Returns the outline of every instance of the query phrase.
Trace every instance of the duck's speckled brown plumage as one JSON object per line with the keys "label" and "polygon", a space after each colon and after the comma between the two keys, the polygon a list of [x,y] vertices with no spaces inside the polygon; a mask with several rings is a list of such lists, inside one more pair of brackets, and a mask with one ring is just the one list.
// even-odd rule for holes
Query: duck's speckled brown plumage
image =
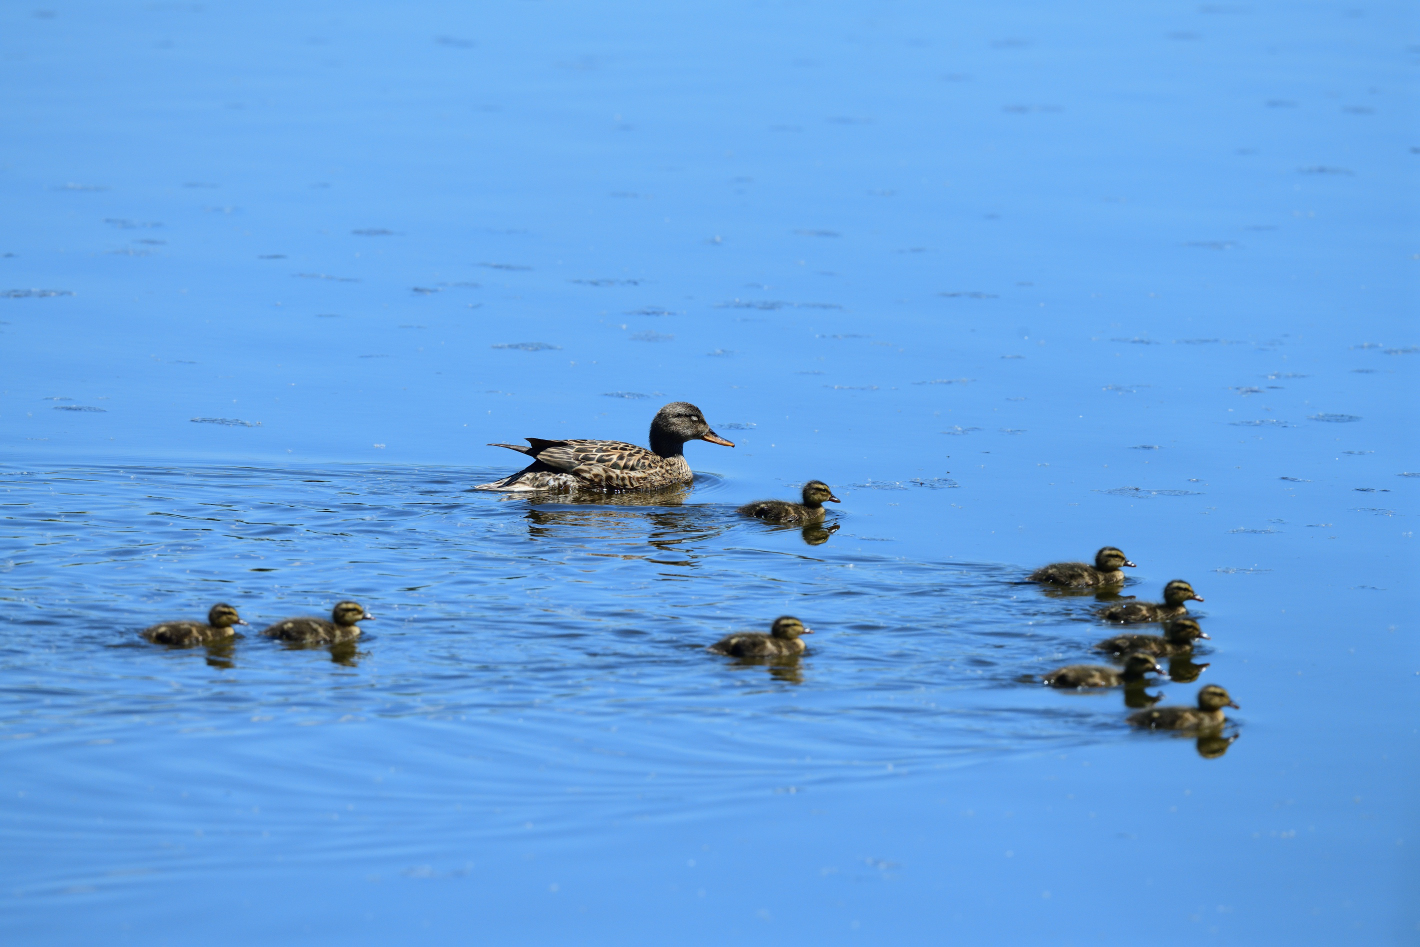
{"label": "duck's speckled brown plumage", "polygon": [[732,447],[733,443],[718,436],[709,426],[699,408],[686,402],[674,402],[663,407],[652,420],[649,449],[618,441],[579,439],[551,440],[527,437],[530,446],[497,443],[491,445],[518,451],[534,458],[534,463],[514,474],[494,482],[478,485],[478,490],[570,492],[577,490],[650,490],[691,482],[693,474],[683,455],[684,442],[697,439]]}
{"label": "duck's speckled brown plumage", "polygon": [[342,601],[335,606],[330,620],[314,617],[304,617],[288,619],[273,624],[262,631],[261,635],[284,641],[311,644],[327,644],[353,641],[362,634],[357,622],[375,619],[360,604],[350,601]]}
{"label": "duck's speckled brown plumage", "polygon": [[1166,585],[1164,592],[1164,603],[1127,602],[1114,605],[1103,610],[1099,615],[1103,620],[1124,623],[1140,623],[1161,621],[1185,616],[1187,612],[1185,602],[1190,600],[1205,601],[1202,597],[1196,594],[1190,584],[1182,580],[1173,580]]}
{"label": "duck's speckled brown plumage", "polygon": [[1165,635],[1129,634],[1118,635],[1100,642],[1094,646],[1095,650],[1119,654],[1137,651],[1158,656],[1173,656],[1192,653],[1194,640],[1210,638],[1193,619],[1181,618],[1166,623]]}
{"label": "duck's speckled brown plumage", "polygon": [[1129,654],[1126,659],[1123,670],[1101,665],[1076,665],[1060,668],[1043,676],[1041,681],[1050,686],[1060,688],[1104,688],[1136,683],[1143,680],[1148,673],[1163,673],[1153,657],[1142,654]]}
{"label": "duck's speckled brown plumage", "polygon": [[805,627],[799,619],[788,616],[783,616],[775,620],[770,633],[741,633],[728,636],[710,647],[710,652],[737,657],[787,657],[804,653],[807,644],[801,640],[800,635],[814,633]]}
{"label": "duck's speckled brown plumage", "polygon": [[233,625],[247,625],[246,621],[242,620],[233,606],[222,602],[210,608],[207,623],[188,621],[175,621],[156,624],[142,631],[141,636],[152,643],[185,647],[215,643],[235,637]]}
{"label": "duck's speckled brown plumage", "polygon": [[1154,708],[1131,715],[1127,720],[1131,725],[1142,728],[1160,730],[1204,730],[1221,728],[1226,721],[1222,708],[1227,707],[1239,708],[1225,689],[1217,685],[1208,685],[1199,690],[1197,708],[1177,706]]}
{"label": "duck's speckled brown plumage", "polygon": [[1106,546],[1097,551],[1094,566],[1081,562],[1068,562],[1054,563],[1038,569],[1028,577],[1032,581],[1060,586],[1084,588],[1108,586],[1121,584],[1127,579],[1121,568],[1136,566],[1118,548]]}
{"label": "duck's speckled brown plumage", "polygon": [[802,488],[802,504],[779,500],[763,500],[744,505],[737,510],[741,515],[751,516],[768,522],[784,524],[808,524],[822,521],[825,515],[824,502],[841,502],[832,492],[831,488],[821,481],[811,480]]}

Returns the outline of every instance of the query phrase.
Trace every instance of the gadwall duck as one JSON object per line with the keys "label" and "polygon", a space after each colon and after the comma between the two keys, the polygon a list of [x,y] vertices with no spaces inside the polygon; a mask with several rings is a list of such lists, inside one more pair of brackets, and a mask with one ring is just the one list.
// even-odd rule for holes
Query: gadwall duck
{"label": "gadwall duck", "polygon": [[665,405],[655,416],[650,427],[650,449],[619,441],[580,439],[549,440],[529,437],[529,446],[498,443],[489,445],[509,448],[534,458],[534,462],[522,470],[494,482],[478,485],[478,490],[568,492],[581,489],[600,490],[650,490],[691,482],[694,476],[683,454],[683,445],[689,440],[702,440],[734,448],[733,443],[717,435],[706,422],[700,409],[686,401]]}

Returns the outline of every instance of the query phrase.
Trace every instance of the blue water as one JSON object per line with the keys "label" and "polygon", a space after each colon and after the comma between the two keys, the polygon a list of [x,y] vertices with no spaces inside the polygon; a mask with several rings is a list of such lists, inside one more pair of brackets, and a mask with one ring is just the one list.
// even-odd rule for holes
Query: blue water
{"label": "blue water", "polygon": [[[0,931],[12,943],[143,942],[849,943],[1415,943],[1420,937],[1416,779],[1420,668],[1408,583],[1416,568],[1416,296],[1414,11],[1392,4],[1013,5],[280,4],[75,3],[0,9],[0,447]],[[1189,704],[1201,683],[1222,683],[1237,700],[1224,746],[1129,730],[1121,694],[1058,693],[1029,682],[1106,638],[1093,597],[1049,594],[1021,580],[1043,562],[1087,557],[1109,542],[1139,563],[1125,592],[1153,601],[1169,578],[1192,581],[1208,647],[1149,693]],[[562,435],[644,441],[651,415],[669,400],[692,400],[735,448],[688,444],[696,484],[652,501],[541,502],[470,491],[523,459],[486,443]],[[141,642],[137,630],[229,600],[257,627],[354,597],[377,616],[356,648],[289,650],[250,632],[230,648],[170,650]],[[779,614],[796,614],[816,631],[797,666],[746,665],[703,650],[730,631],[763,630]],[[842,497],[822,534],[743,521],[735,505],[796,492],[811,477]]]}

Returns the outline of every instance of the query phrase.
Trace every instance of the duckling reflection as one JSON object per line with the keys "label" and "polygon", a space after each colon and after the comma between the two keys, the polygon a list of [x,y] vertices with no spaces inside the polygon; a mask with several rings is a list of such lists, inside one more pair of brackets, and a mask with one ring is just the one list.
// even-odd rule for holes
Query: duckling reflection
{"label": "duckling reflection", "polygon": [[1213,759],[1223,756],[1231,745],[1241,735],[1236,733],[1225,737],[1221,732],[1206,732],[1198,735],[1195,743],[1197,754],[1206,759]]}
{"label": "duckling reflection", "polygon": [[1130,725],[1145,729],[1190,732],[1203,731],[1218,732],[1226,722],[1222,707],[1239,708],[1222,686],[1209,684],[1200,689],[1197,699],[1197,707],[1174,706],[1152,709],[1131,715],[1126,719]]}
{"label": "duckling reflection", "polygon": [[210,608],[207,623],[180,620],[159,623],[145,629],[139,634],[150,642],[176,647],[192,647],[198,645],[216,643],[235,636],[233,625],[247,625],[247,621],[242,620],[233,606],[225,603],[219,603]]}
{"label": "duckling reflection", "polygon": [[1173,580],[1166,585],[1164,591],[1164,603],[1160,604],[1133,601],[1112,606],[1103,610],[1099,615],[1103,620],[1124,623],[1156,622],[1185,616],[1187,611],[1185,603],[1190,600],[1204,601],[1187,581]]}
{"label": "duckling reflection", "polygon": [[234,667],[235,644],[236,636],[212,642],[205,646],[205,662],[208,666],[221,669],[230,669]]}
{"label": "duckling reflection", "polygon": [[1144,709],[1153,706],[1163,699],[1163,693],[1148,693],[1147,688],[1152,681],[1146,679],[1141,679],[1137,681],[1126,682],[1123,687],[1124,703],[1128,709]]}
{"label": "duckling reflection", "polygon": [[314,617],[302,617],[283,620],[268,627],[261,632],[263,636],[277,639],[285,642],[312,645],[338,644],[344,642],[352,642],[362,634],[358,622],[374,620],[374,616],[370,614],[358,603],[346,600],[338,603],[334,606],[330,620]]}
{"label": "duckling reflection", "polygon": [[1127,579],[1121,568],[1133,568],[1137,565],[1131,561],[1116,547],[1106,546],[1097,551],[1094,566],[1081,562],[1067,562],[1055,563],[1039,568],[1029,576],[1029,580],[1056,586],[1079,588],[1090,588],[1121,585]]}
{"label": "duckling reflection", "polygon": [[774,621],[770,633],[751,632],[731,634],[707,649],[713,653],[740,658],[777,658],[796,657],[806,651],[806,644],[799,636],[814,633],[806,628],[800,620],[791,616],[782,616]]}
{"label": "duckling reflection", "polygon": [[1149,673],[1162,674],[1162,670],[1152,656],[1140,653],[1133,653],[1125,656],[1123,670],[1101,665],[1073,665],[1060,668],[1042,676],[1042,683],[1055,688],[1104,688],[1141,684]]}
{"label": "duckling reflection", "polygon": [[810,480],[802,489],[802,503],[779,500],[765,500],[753,502],[740,507],[737,511],[742,515],[753,517],[766,522],[781,524],[804,524],[820,522],[824,519],[826,511],[823,504],[827,502],[841,503],[828,485],[818,480]]}
{"label": "duckling reflection", "polygon": [[1117,654],[1122,654],[1135,651],[1160,656],[1178,655],[1191,653],[1196,639],[1210,639],[1194,619],[1180,618],[1166,623],[1164,636],[1141,634],[1121,634],[1097,643],[1093,649]]}
{"label": "duckling reflection", "polygon": [[727,667],[736,670],[745,670],[755,668],[763,668],[772,679],[789,684],[802,684],[804,679],[798,654],[787,657],[744,657],[728,662]]}
{"label": "duckling reflection", "polygon": [[[331,662],[346,667],[352,668],[357,667],[360,659],[368,656],[368,652],[359,651],[356,642],[352,640],[334,643],[328,646]],[[294,649],[299,646],[288,645],[288,649]]]}
{"label": "duckling reflection", "polygon": [[826,527],[819,524],[811,524],[804,526],[801,530],[801,537],[806,545],[817,546],[826,543],[829,539],[841,527],[837,522]]}
{"label": "duckling reflection", "polygon": [[1169,676],[1171,680],[1180,683],[1191,683],[1197,680],[1203,671],[1209,666],[1209,662],[1197,663],[1193,662],[1191,656],[1184,655],[1171,658],[1169,662]]}

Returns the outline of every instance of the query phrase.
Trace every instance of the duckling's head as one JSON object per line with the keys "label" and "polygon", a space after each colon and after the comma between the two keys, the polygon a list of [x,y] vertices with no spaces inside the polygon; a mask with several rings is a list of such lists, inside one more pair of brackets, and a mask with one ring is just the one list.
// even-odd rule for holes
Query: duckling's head
{"label": "duckling's head", "polygon": [[1202,688],[1198,695],[1198,704],[1201,709],[1207,711],[1217,711],[1224,707],[1240,708],[1231,698],[1227,691],[1220,686],[1210,684]]}
{"label": "duckling's head", "polygon": [[1151,672],[1162,674],[1162,669],[1157,662],[1154,657],[1140,652],[1132,652],[1124,657],[1124,669],[1126,674],[1130,676],[1141,676]]}
{"label": "duckling's head", "polygon": [[337,625],[347,626],[354,625],[363,620],[373,620],[374,616],[370,614],[358,603],[349,600],[337,603],[332,612],[332,621]]}
{"label": "duckling's head", "polygon": [[842,502],[833,493],[831,488],[820,480],[810,480],[803,488],[802,495],[804,504],[813,507],[821,506],[825,502]]}
{"label": "duckling's head", "polygon": [[1190,618],[1182,618],[1170,621],[1166,627],[1166,637],[1171,642],[1179,644],[1188,644],[1197,639],[1210,639],[1210,636],[1203,632],[1197,621]]}
{"label": "duckling's head", "polygon": [[248,623],[240,618],[235,608],[229,604],[219,603],[210,608],[207,625],[218,628],[229,627],[235,625],[247,625]]}
{"label": "duckling's head", "polygon": [[724,446],[735,447],[733,443],[715,434],[704,418],[703,413],[698,407],[686,402],[674,402],[661,408],[652,421],[650,435],[651,448],[658,453],[669,450],[679,453],[679,447],[689,440],[699,439]]}
{"label": "duckling's head", "polygon": [[806,628],[799,619],[789,616],[782,616],[774,621],[771,633],[774,638],[791,640],[799,638],[803,634],[813,634],[812,630]]}
{"label": "duckling's head", "polygon": [[1204,601],[1202,597],[1197,594],[1189,583],[1183,580],[1173,580],[1168,583],[1164,590],[1164,598],[1167,605],[1178,606],[1189,600]]}
{"label": "duckling's head", "polygon": [[1121,550],[1115,547],[1106,546],[1099,550],[1095,558],[1095,567],[1101,571],[1116,571],[1123,567],[1134,568],[1136,564],[1128,560]]}

